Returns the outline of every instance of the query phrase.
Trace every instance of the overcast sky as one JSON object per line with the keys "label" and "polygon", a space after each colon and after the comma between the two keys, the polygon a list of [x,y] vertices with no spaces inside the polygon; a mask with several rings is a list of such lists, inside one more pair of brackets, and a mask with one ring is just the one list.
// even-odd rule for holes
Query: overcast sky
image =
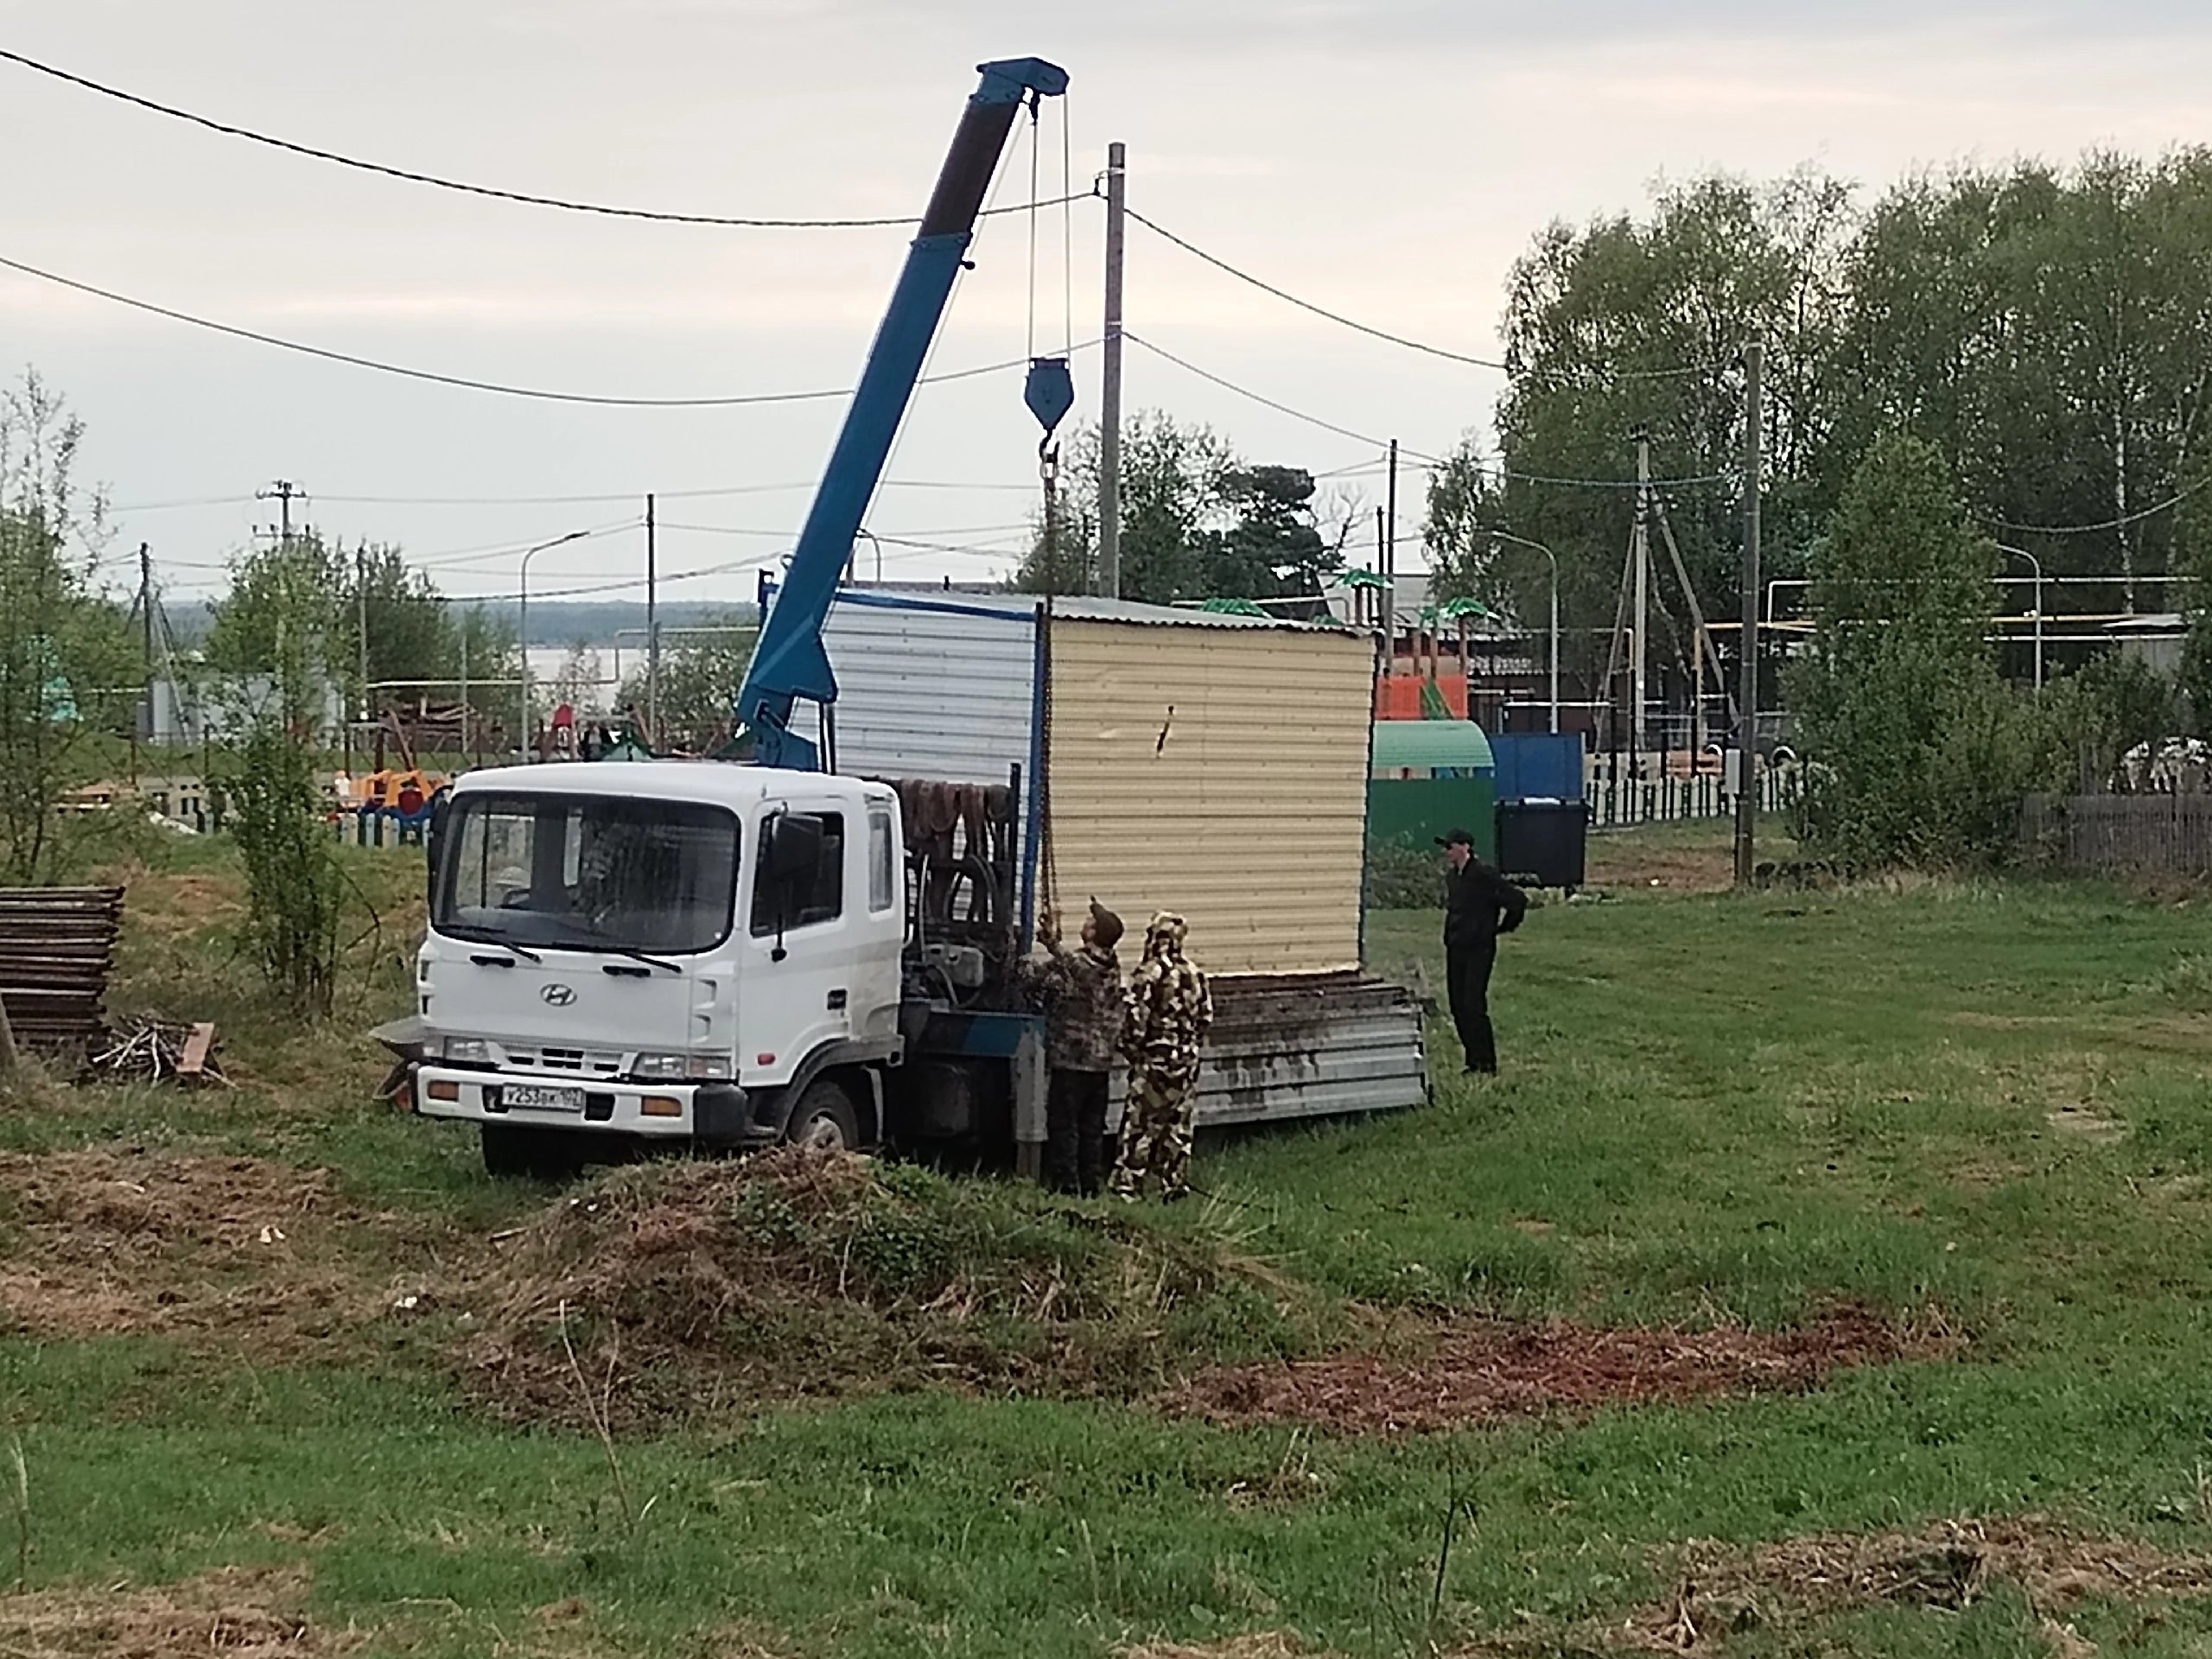
{"label": "overcast sky", "polygon": [[[2212,136],[2212,10],[2181,0],[1986,3],[1489,3],[1487,0],[1124,0],[1117,6],[971,0],[387,0],[374,8],[253,0],[0,0],[0,45],[162,101],[330,149],[511,188],[683,211],[803,217],[918,213],[980,59],[1039,53],[1066,67],[1076,188],[1087,188],[1112,137],[1131,148],[1130,203],[1224,258],[1332,308],[1475,354],[1493,354],[1506,268],[1542,225],[1639,205],[1654,179],[1718,167],[1768,175],[1810,159],[1874,189],[1914,167],[2113,144],[2152,152]],[[237,326],[473,378],[626,396],[715,396],[849,385],[904,252],[899,230],[772,232],[618,222],[456,196],[283,155],[126,107],[0,62],[0,256]],[[326,532],[398,540],[454,594],[512,593],[520,545],[634,518],[644,491],[748,491],[663,502],[664,573],[772,557],[798,525],[840,413],[836,404],[696,411],[579,409],[412,383],[218,336],[0,271],[0,360],[38,366],[89,423],[88,468],[113,489],[119,556],[149,540],[172,596],[203,590],[270,509],[251,497],[279,476],[303,484]],[[1132,227],[1129,327],[1204,368],[1351,431],[1436,453],[1486,422],[1498,377],[1357,337],[1255,293]],[[980,549],[963,555],[887,549],[887,576],[991,575],[1007,568],[1035,500],[1034,433],[1013,372],[923,390],[869,525],[881,535]],[[1372,449],[1245,400],[1131,347],[1128,399],[1213,423],[1249,455],[1325,472],[1361,468]],[[940,336],[935,366],[950,371],[1023,356],[1029,310],[1027,221],[995,220]],[[629,530],[550,550],[532,564],[533,592],[623,580],[642,571],[642,535]],[[1072,215],[1075,338],[1097,334],[1100,209]],[[1061,220],[1040,221],[1039,345],[1062,340]],[[670,596],[749,598],[750,574],[677,580]],[[1096,353],[1077,356],[1078,419],[1095,412]],[[1061,140],[1047,113],[1041,179],[1057,194]],[[622,497],[621,500],[437,504],[433,498]],[[1025,149],[998,200],[1027,199]]]}

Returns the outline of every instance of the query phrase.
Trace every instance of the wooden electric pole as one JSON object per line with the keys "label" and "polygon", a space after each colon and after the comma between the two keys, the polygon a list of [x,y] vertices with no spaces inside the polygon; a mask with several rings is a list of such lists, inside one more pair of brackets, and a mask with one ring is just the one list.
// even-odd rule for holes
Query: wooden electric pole
{"label": "wooden electric pole", "polygon": [[1120,467],[1124,335],[1123,289],[1126,223],[1126,149],[1122,142],[1109,143],[1107,165],[1104,294],[1101,410],[1097,592],[1106,599],[1120,597]]}
{"label": "wooden electric pole", "polygon": [[1649,544],[1650,496],[1649,435],[1648,429],[1638,427],[1631,435],[1637,446],[1637,486],[1632,537],[1633,632],[1632,635],[1630,737],[1631,775],[1642,777],[1649,747],[1648,729],[1649,692],[1650,551]]}
{"label": "wooden electric pole", "polygon": [[657,539],[655,494],[646,496],[645,520],[646,555],[647,617],[646,731],[644,736],[647,747],[657,751],[659,746],[658,693],[660,680],[660,639],[657,607]]}
{"label": "wooden electric pole", "polygon": [[1758,796],[1758,599],[1761,559],[1761,504],[1763,460],[1763,416],[1762,397],[1763,342],[1755,336],[1744,347],[1745,448],[1738,711],[1738,769],[1735,833],[1735,880],[1739,888],[1749,888],[1755,876],[1754,846]]}

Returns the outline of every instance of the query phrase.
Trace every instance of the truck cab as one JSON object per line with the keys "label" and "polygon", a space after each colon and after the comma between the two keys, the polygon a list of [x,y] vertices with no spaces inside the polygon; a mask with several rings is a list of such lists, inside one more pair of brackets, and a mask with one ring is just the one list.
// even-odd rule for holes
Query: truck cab
{"label": "truck cab", "polygon": [[904,1058],[900,1015],[908,895],[899,800],[889,786],[835,775],[679,761],[510,767],[473,772],[456,784],[433,849],[429,930],[417,957],[414,1105],[422,1115],[479,1123],[488,1170],[556,1175],[637,1140],[742,1149],[793,1141],[829,1148],[871,1145],[885,1134],[885,1073]]}

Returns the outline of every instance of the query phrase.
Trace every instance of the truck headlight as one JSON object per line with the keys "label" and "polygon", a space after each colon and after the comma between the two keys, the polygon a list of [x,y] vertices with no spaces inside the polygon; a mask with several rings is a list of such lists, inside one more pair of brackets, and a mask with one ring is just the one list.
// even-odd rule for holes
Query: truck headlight
{"label": "truck headlight", "polygon": [[670,1053],[639,1054],[631,1070],[631,1077],[640,1081],[683,1081],[727,1080],[734,1075],[732,1063],[727,1055]]}
{"label": "truck headlight", "polygon": [[494,1063],[495,1058],[491,1043],[486,1039],[471,1038],[446,1038],[442,1046],[444,1059],[449,1063],[465,1065],[490,1065]]}

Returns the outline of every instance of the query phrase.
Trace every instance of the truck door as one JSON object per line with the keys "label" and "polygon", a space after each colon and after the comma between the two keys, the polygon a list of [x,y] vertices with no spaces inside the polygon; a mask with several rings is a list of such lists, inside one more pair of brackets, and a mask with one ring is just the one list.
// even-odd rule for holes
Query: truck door
{"label": "truck door", "polygon": [[[769,803],[759,832],[746,905],[743,982],[739,999],[741,1075],[751,1087],[786,1082],[805,1058],[821,1046],[852,1035],[856,992],[863,991],[868,938],[867,823],[855,801],[795,791],[787,799]],[[777,838],[802,831],[820,840],[810,874],[781,883],[770,879]],[[786,831],[776,826],[782,818],[803,821]]]}

